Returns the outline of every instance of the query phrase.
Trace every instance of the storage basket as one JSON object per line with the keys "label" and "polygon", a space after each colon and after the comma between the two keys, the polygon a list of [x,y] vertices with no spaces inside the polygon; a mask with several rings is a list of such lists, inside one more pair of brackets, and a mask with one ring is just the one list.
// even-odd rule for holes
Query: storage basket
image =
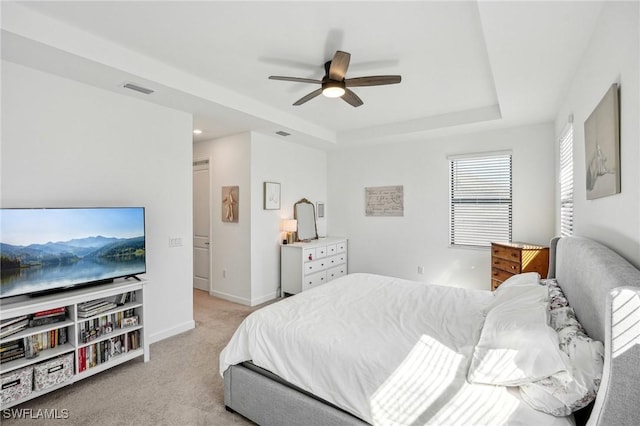
{"label": "storage basket", "polygon": [[55,386],[71,379],[74,373],[73,368],[73,353],[71,353],[34,365],[34,390],[38,391]]}
{"label": "storage basket", "polygon": [[0,400],[2,404],[4,404],[24,398],[32,393],[33,373],[33,367],[29,366],[3,374],[0,378],[1,386]]}

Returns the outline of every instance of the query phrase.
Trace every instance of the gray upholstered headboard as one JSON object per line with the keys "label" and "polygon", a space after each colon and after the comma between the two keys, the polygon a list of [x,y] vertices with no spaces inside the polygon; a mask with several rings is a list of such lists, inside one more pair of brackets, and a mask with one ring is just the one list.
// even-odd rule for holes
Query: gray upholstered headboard
{"label": "gray upholstered headboard", "polygon": [[640,272],[616,253],[595,241],[578,237],[564,237],[552,240],[551,247],[550,277],[555,277],[574,309],[578,318],[590,337],[605,342],[605,354],[603,378],[588,425],[640,425]]}

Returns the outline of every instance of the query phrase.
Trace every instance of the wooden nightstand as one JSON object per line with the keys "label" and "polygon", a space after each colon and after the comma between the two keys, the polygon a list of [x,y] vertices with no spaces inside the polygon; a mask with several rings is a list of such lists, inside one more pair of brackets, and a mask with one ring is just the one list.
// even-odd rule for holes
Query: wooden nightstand
{"label": "wooden nightstand", "polygon": [[549,262],[549,247],[519,242],[495,242],[491,244],[491,288],[493,292],[500,284],[510,277],[516,274],[528,272],[538,272],[543,279],[547,277]]}

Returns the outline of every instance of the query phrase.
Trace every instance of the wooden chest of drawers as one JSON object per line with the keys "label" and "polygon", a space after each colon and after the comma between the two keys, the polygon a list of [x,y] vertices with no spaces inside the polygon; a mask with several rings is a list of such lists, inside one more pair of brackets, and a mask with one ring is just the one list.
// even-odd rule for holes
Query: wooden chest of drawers
{"label": "wooden chest of drawers", "polygon": [[547,277],[549,261],[549,248],[545,246],[541,246],[533,244],[517,242],[507,243],[499,242],[491,243],[491,288],[493,292],[500,284],[510,277],[516,274],[528,272],[538,272],[543,279]]}

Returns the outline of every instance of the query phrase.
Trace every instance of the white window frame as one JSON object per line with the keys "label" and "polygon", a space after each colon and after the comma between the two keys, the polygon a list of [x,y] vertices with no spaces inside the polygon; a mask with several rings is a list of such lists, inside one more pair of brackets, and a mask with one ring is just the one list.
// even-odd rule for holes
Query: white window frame
{"label": "white window frame", "polygon": [[571,116],[569,121],[563,130],[559,142],[559,216],[560,236],[569,236],[573,235],[574,197],[574,181],[573,142],[573,121]]}
{"label": "white window frame", "polygon": [[[449,156],[449,217],[450,221],[449,232],[449,247],[489,247],[492,241],[512,241],[513,195],[513,164],[511,151],[500,151],[465,155]],[[481,174],[485,178],[493,178],[495,185],[483,186],[478,186],[476,178],[484,166],[495,167],[493,173]],[[491,162],[498,162],[492,166]],[[476,212],[473,207],[478,207]]]}

